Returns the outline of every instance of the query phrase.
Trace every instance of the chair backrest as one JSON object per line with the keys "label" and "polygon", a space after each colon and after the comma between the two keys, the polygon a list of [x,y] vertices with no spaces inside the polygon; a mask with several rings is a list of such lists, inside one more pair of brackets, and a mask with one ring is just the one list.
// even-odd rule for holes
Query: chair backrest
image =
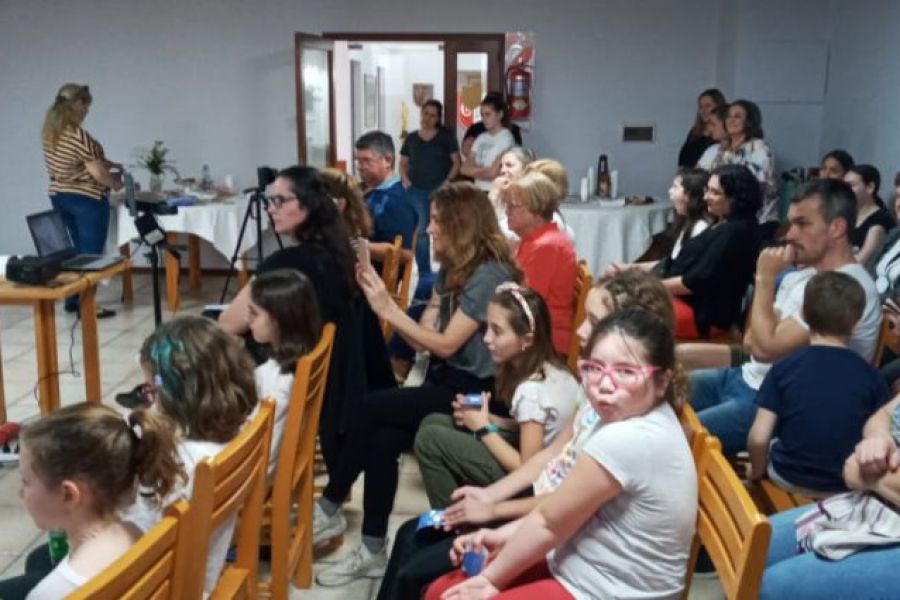
{"label": "chair backrest", "polygon": [[874,353],[873,352],[872,363],[876,368],[880,366],[884,357],[884,353],[886,349],[891,350],[895,355],[900,354],[900,332],[894,326],[894,321],[886,310],[882,314],[881,326]]}
{"label": "chair backrest", "polygon": [[702,424],[696,412],[686,400],[682,402],[681,410],[679,414],[679,420],[687,438],[695,463],[699,466],[700,459],[706,446],[706,440],[708,436],[708,432]]}
{"label": "chair backrest", "polygon": [[[336,327],[333,323],[326,323],[316,347],[298,361],[275,472],[275,478],[268,498],[265,515],[270,532],[272,554],[270,582],[260,582],[260,590],[273,598],[287,598],[289,581],[302,558],[309,571],[307,575],[311,580],[312,542],[309,520],[312,514],[315,449],[319,420],[327,382]],[[296,507],[296,518],[292,520],[292,511]]]}
{"label": "chair backrest", "polygon": [[[203,566],[209,553],[211,535],[240,511],[241,517],[234,536],[237,558],[225,571],[232,568],[247,571],[247,584],[256,580],[263,506],[267,485],[268,458],[273,425],[274,403],[268,399],[260,402],[258,413],[226,447],[215,456],[199,462],[195,468],[193,488],[191,500],[192,514],[190,520],[191,558],[203,557]],[[185,598],[202,598],[206,568],[198,568],[195,560],[185,586]]]}
{"label": "chair backrest", "polygon": [[[396,294],[399,274],[399,268],[402,262],[403,251],[402,246],[402,235],[397,235],[394,239],[393,243],[386,249],[382,263],[382,279],[388,292],[391,296],[396,298]],[[385,320],[380,320],[383,336],[387,339],[390,337],[392,330],[390,323]]]}
{"label": "chair backrest", "polygon": [[190,510],[188,503],[183,499],[167,507],[161,521],[139,538],[131,548],[101,572],[71,594],[67,596],[67,600],[81,600],[114,598],[172,600],[179,598],[187,561],[180,560],[189,550],[189,538],[186,534],[186,518]]}
{"label": "chair backrest", "polygon": [[593,282],[590,270],[585,260],[579,260],[577,275],[573,296],[573,314],[571,324],[571,330],[572,334],[567,359],[567,364],[570,371],[577,376],[577,362],[580,351],[580,344],[576,331],[585,317],[585,301]]}
{"label": "chair backrest", "polygon": [[697,530],[688,566],[685,591],[682,597],[687,599],[692,574],[700,544],[705,547],[714,565],[726,597],[730,600],[748,600],[757,598],[771,535],[771,526],[767,518],[756,507],[745,487],[721,452],[721,444],[716,437],[708,437],[700,459],[698,477],[699,496]]}
{"label": "chair backrest", "polygon": [[410,300],[410,296],[409,292],[418,239],[418,228],[413,233],[410,250],[408,255],[401,255],[401,262],[404,266],[398,294],[395,299],[400,307],[404,311],[408,309]]}

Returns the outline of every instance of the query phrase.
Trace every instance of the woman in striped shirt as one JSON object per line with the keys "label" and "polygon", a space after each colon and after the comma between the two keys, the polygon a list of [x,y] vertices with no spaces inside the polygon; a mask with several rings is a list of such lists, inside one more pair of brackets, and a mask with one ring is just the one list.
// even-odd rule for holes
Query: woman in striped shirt
{"label": "woman in striped shirt", "polygon": [[[49,196],[54,209],[61,213],[78,254],[100,254],[104,249],[110,213],[107,194],[109,189],[120,189],[122,165],[106,159],[102,146],[80,126],[88,113],[92,99],[88,86],[68,82],[60,88],[51,107],[47,111],[42,130],[43,151],[50,179]],[[66,298],[66,312],[76,312],[78,308],[78,296]],[[113,311],[101,309],[98,317],[113,316]]]}

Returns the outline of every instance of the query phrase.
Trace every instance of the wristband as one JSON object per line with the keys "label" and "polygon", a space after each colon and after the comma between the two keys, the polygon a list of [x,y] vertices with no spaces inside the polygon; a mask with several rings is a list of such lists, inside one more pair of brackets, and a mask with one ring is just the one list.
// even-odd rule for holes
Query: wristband
{"label": "wristband", "polygon": [[501,428],[495,423],[491,422],[485,426],[473,432],[474,437],[479,440],[486,435],[490,433],[495,433],[499,432]]}

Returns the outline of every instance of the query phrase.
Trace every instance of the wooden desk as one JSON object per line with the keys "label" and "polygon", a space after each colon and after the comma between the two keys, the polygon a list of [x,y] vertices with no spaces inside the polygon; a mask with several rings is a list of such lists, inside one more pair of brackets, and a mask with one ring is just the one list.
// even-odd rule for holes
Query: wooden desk
{"label": "wooden desk", "polygon": [[[74,294],[80,294],[80,308],[82,328],[83,365],[87,401],[100,403],[102,397],[99,362],[99,349],[97,326],[96,286],[98,282],[113,277],[131,267],[127,259],[102,271],[86,273],[64,272],[56,278],[53,286],[29,286],[0,279],[0,304],[11,305],[33,305],[34,325],[37,358],[38,398],[41,415],[47,414],[60,407],[60,399],[55,314],[55,302]],[[0,389],[0,416],[5,422],[5,401]]]}

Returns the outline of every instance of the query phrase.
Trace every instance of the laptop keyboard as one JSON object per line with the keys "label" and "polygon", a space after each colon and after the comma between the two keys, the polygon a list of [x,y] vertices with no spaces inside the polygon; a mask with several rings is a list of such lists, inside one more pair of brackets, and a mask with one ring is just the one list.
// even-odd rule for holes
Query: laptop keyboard
{"label": "laptop keyboard", "polygon": [[97,260],[96,256],[84,255],[86,256],[79,256],[65,261],[64,266],[67,268],[76,268],[83,267]]}

